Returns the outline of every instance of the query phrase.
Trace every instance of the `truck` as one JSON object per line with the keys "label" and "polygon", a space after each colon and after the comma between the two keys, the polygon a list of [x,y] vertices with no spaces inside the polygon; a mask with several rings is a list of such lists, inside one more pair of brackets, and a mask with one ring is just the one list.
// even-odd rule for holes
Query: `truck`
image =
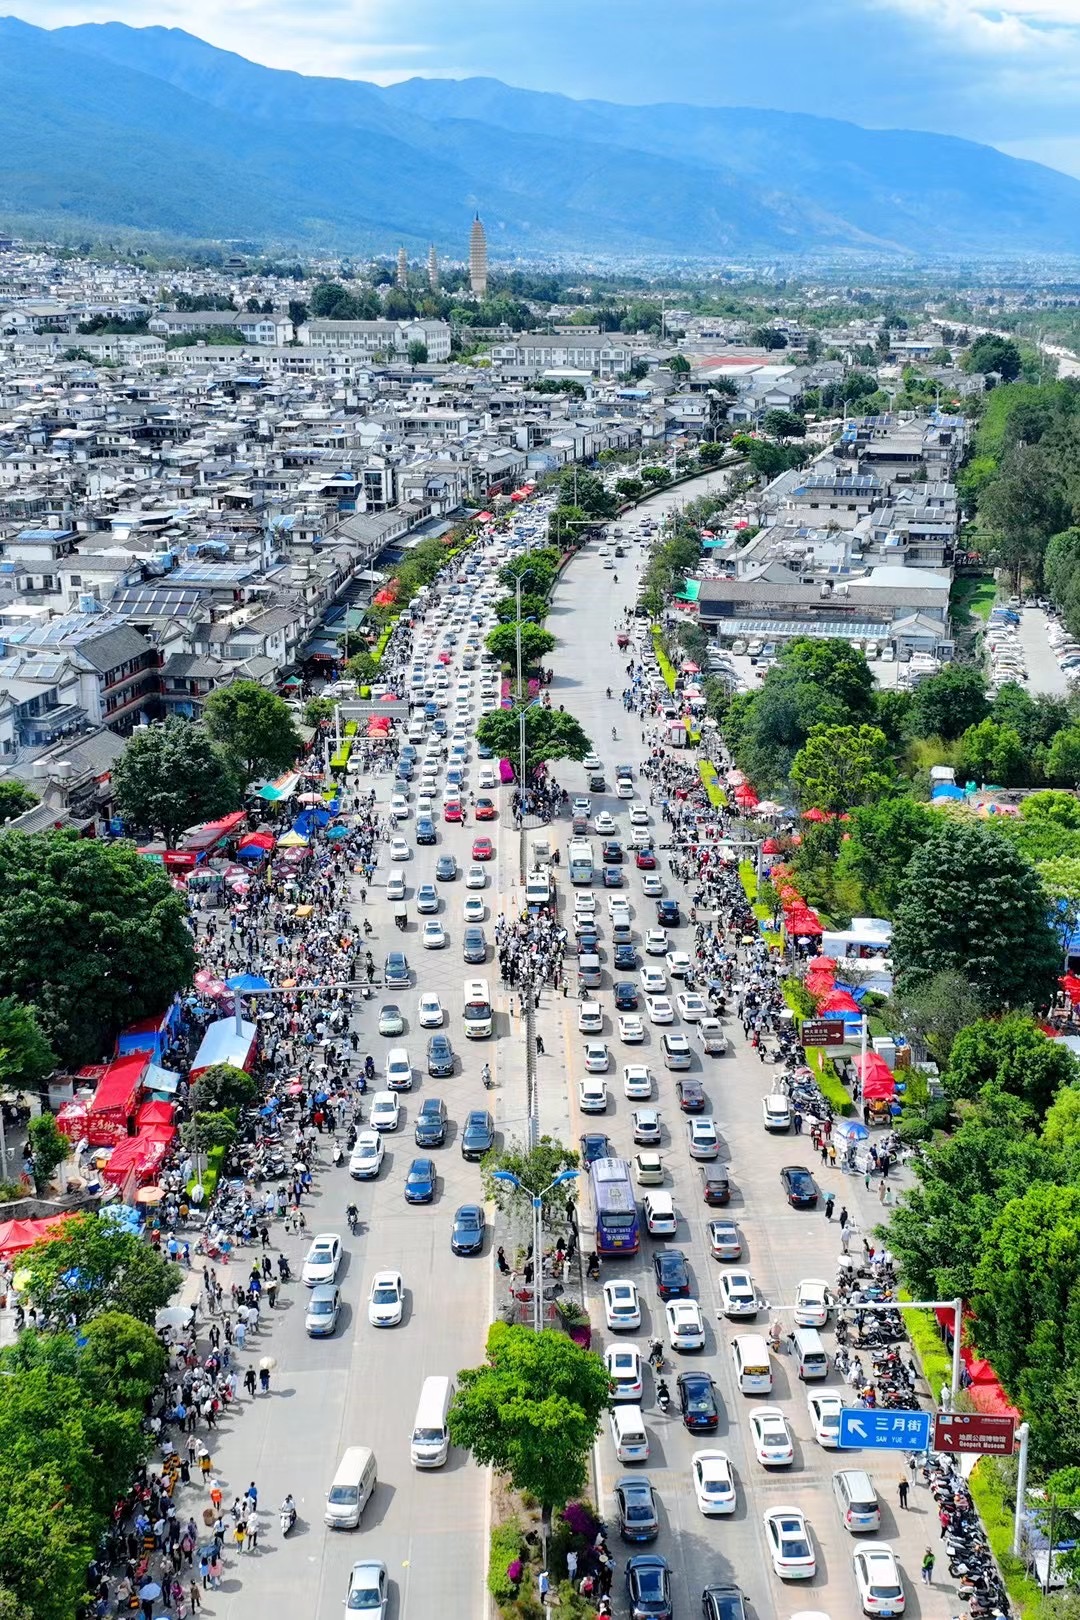
{"label": "truck", "polygon": [[703,1050],[706,1054],[719,1055],[727,1051],[728,1041],[720,1020],[714,1017],[707,1017],[698,1020],[697,1027]]}
{"label": "truck", "polygon": [[594,872],[593,852],[591,844],[587,839],[575,838],[570,841],[568,848],[568,866],[571,885],[587,885],[592,883]]}
{"label": "truck", "polygon": [[527,909],[549,905],[552,897],[550,873],[548,868],[529,870],[526,874],[525,895]]}
{"label": "truck", "polygon": [[669,744],[674,747],[685,747],[688,741],[686,725],[683,718],[667,720],[665,728]]}
{"label": "truck", "polygon": [[538,839],[531,840],[531,865],[534,870],[551,865],[551,851],[549,839]]}

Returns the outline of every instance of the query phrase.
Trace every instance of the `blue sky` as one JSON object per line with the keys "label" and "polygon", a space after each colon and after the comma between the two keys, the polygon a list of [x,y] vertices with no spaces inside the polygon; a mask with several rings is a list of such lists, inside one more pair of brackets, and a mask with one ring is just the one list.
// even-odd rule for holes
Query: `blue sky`
{"label": "blue sky", "polygon": [[449,77],[489,75],[526,88],[625,102],[670,100],[769,107],[848,118],[870,126],[919,128],[975,138],[1080,175],[1080,0],[1002,0],[997,6],[970,0],[752,0],[667,0],[549,0],[541,6],[498,0],[233,0],[226,7],[208,0],[23,0],[18,14],[39,26],[107,20],[182,27],[214,44],[274,67],[386,82],[415,75]]}

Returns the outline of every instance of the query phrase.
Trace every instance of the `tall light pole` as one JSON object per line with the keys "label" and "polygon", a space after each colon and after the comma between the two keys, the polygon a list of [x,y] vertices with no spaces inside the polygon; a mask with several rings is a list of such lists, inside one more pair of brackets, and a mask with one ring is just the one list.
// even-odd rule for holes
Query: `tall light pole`
{"label": "tall light pole", "polygon": [[521,610],[521,600],[522,584],[525,578],[533,575],[532,569],[524,569],[517,577],[515,581],[515,639],[516,647],[517,697],[519,704],[523,696],[522,643],[521,627],[522,623]]}
{"label": "tall light pole", "polygon": [[503,1170],[492,1171],[492,1179],[506,1183],[527,1194],[531,1200],[533,1219],[533,1328],[538,1334],[542,1329],[543,1262],[542,1247],[542,1207],[545,1196],[559,1185],[576,1179],[579,1173],[578,1169],[568,1169],[559,1173],[550,1184],[538,1193],[531,1192],[516,1174]]}

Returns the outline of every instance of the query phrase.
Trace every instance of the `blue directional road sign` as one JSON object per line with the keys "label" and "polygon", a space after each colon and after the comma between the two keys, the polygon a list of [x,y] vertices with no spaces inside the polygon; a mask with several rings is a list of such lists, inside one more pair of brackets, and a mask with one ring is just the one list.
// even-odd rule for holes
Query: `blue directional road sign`
{"label": "blue directional road sign", "polygon": [[931,1415],[925,1412],[894,1410],[875,1410],[860,1408],[843,1408],[840,1414],[839,1447],[846,1449],[894,1449],[906,1451],[921,1451],[927,1449],[930,1437]]}

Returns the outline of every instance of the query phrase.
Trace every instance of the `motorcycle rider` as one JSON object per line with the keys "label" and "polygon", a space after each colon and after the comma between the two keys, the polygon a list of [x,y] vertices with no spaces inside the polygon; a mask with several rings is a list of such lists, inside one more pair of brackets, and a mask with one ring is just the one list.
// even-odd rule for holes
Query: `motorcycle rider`
{"label": "motorcycle rider", "polygon": [[356,1204],[351,1204],[347,1207],[346,1216],[351,1232],[355,1233],[356,1226],[359,1218]]}
{"label": "motorcycle rider", "polygon": [[656,1397],[657,1403],[662,1411],[666,1411],[670,1404],[670,1392],[666,1380],[659,1378],[656,1384]]}
{"label": "motorcycle rider", "polygon": [[288,1534],[295,1524],[297,1516],[297,1511],[293,1497],[290,1492],[282,1502],[280,1510],[282,1534]]}

